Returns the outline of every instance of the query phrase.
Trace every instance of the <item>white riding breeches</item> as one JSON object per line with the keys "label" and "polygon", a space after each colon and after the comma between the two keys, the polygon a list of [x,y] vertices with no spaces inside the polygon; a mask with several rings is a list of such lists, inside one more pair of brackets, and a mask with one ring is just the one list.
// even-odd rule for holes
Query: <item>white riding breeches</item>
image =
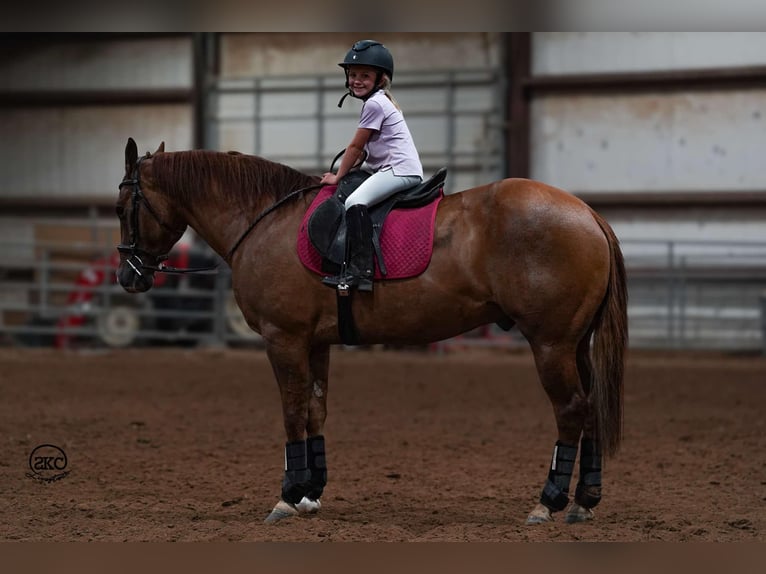
{"label": "white riding breeches", "polygon": [[374,173],[367,179],[354,191],[349,195],[345,202],[345,207],[347,211],[352,205],[360,205],[371,206],[384,200],[397,192],[416,185],[422,182],[422,178],[418,176],[396,176],[390,167]]}

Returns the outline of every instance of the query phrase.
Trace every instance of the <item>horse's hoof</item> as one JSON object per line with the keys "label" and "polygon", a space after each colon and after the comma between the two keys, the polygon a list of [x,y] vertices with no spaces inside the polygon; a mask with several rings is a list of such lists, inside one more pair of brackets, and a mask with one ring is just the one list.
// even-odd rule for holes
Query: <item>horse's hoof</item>
{"label": "horse's hoof", "polygon": [[280,500],[276,505],[264,522],[267,524],[273,524],[283,519],[299,515],[296,505]]}
{"label": "horse's hoof", "polygon": [[565,517],[565,522],[570,524],[592,520],[594,516],[594,513],[592,509],[586,508],[576,503],[572,503],[569,508]]}
{"label": "horse's hoof", "polygon": [[318,512],[321,508],[321,503],[319,499],[311,499],[304,496],[300,502],[295,505],[296,509],[301,514],[314,514]]}
{"label": "horse's hoof", "polygon": [[554,520],[553,516],[548,508],[542,504],[538,503],[531,513],[529,515],[526,522],[527,525],[532,525],[550,522]]}

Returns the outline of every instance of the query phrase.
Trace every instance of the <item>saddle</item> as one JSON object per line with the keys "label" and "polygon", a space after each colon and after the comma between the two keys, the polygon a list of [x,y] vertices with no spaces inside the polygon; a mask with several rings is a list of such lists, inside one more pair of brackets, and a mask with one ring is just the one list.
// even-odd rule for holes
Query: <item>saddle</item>
{"label": "saddle", "polygon": [[[345,200],[356,188],[371,175],[366,172],[358,170],[350,172],[341,179],[334,194],[319,205],[308,220],[307,231],[310,241],[322,258],[321,271],[330,274],[339,273],[346,254],[346,239]],[[441,168],[429,179],[413,187],[400,191],[383,201],[370,207],[368,211],[373,225],[373,245],[379,270],[382,277],[387,274],[380,238],[385,219],[393,209],[412,208],[422,207],[440,198],[447,172],[447,168]]]}

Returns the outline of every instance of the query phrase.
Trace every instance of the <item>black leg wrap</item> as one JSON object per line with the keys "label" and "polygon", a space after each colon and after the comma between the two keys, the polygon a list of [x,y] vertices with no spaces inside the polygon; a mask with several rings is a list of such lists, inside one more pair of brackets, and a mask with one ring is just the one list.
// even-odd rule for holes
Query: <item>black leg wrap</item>
{"label": "black leg wrap", "polygon": [[318,435],[313,437],[309,437],[306,442],[307,457],[308,467],[311,473],[311,488],[307,495],[310,499],[315,500],[319,499],[327,482],[326,455],[325,454],[325,441],[323,435]]}
{"label": "black leg wrap", "polygon": [[287,502],[295,504],[301,501],[303,497],[310,489],[311,472],[307,466],[306,441],[301,440],[288,443],[285,446],[285,472],[282,485],[282,499]]}
{"label": "black leg wrap", "polygon": [[581,446],[579,480],[576,488],[575,497],[575,502],[580,505],[586,508],[593,508],[601,501],[601,484],[602,458],[599,446],[595,441],[583,438],[581,442]]}
{"label": "black leg wrap", "polygon": [[565,445],[557,441],[555,447],[550,471],[540,499],[541,503],[553,511],[561,511],[567,507],[569,500],[568,493],[577,453],[577,447]]}

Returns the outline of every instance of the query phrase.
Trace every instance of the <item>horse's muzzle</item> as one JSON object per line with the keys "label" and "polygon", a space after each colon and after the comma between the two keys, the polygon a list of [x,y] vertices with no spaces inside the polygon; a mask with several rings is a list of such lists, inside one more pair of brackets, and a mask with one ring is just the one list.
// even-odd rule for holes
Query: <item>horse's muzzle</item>
{"label": "horse's muzzle", "polygon": [[143,268],[143,264],[138,256],[131,256],[121,262],[116,271],[116,277],[119,284],[129,293],[140,293],[148,291],[153,286],[154,278],[154,271],[148,270]]}

